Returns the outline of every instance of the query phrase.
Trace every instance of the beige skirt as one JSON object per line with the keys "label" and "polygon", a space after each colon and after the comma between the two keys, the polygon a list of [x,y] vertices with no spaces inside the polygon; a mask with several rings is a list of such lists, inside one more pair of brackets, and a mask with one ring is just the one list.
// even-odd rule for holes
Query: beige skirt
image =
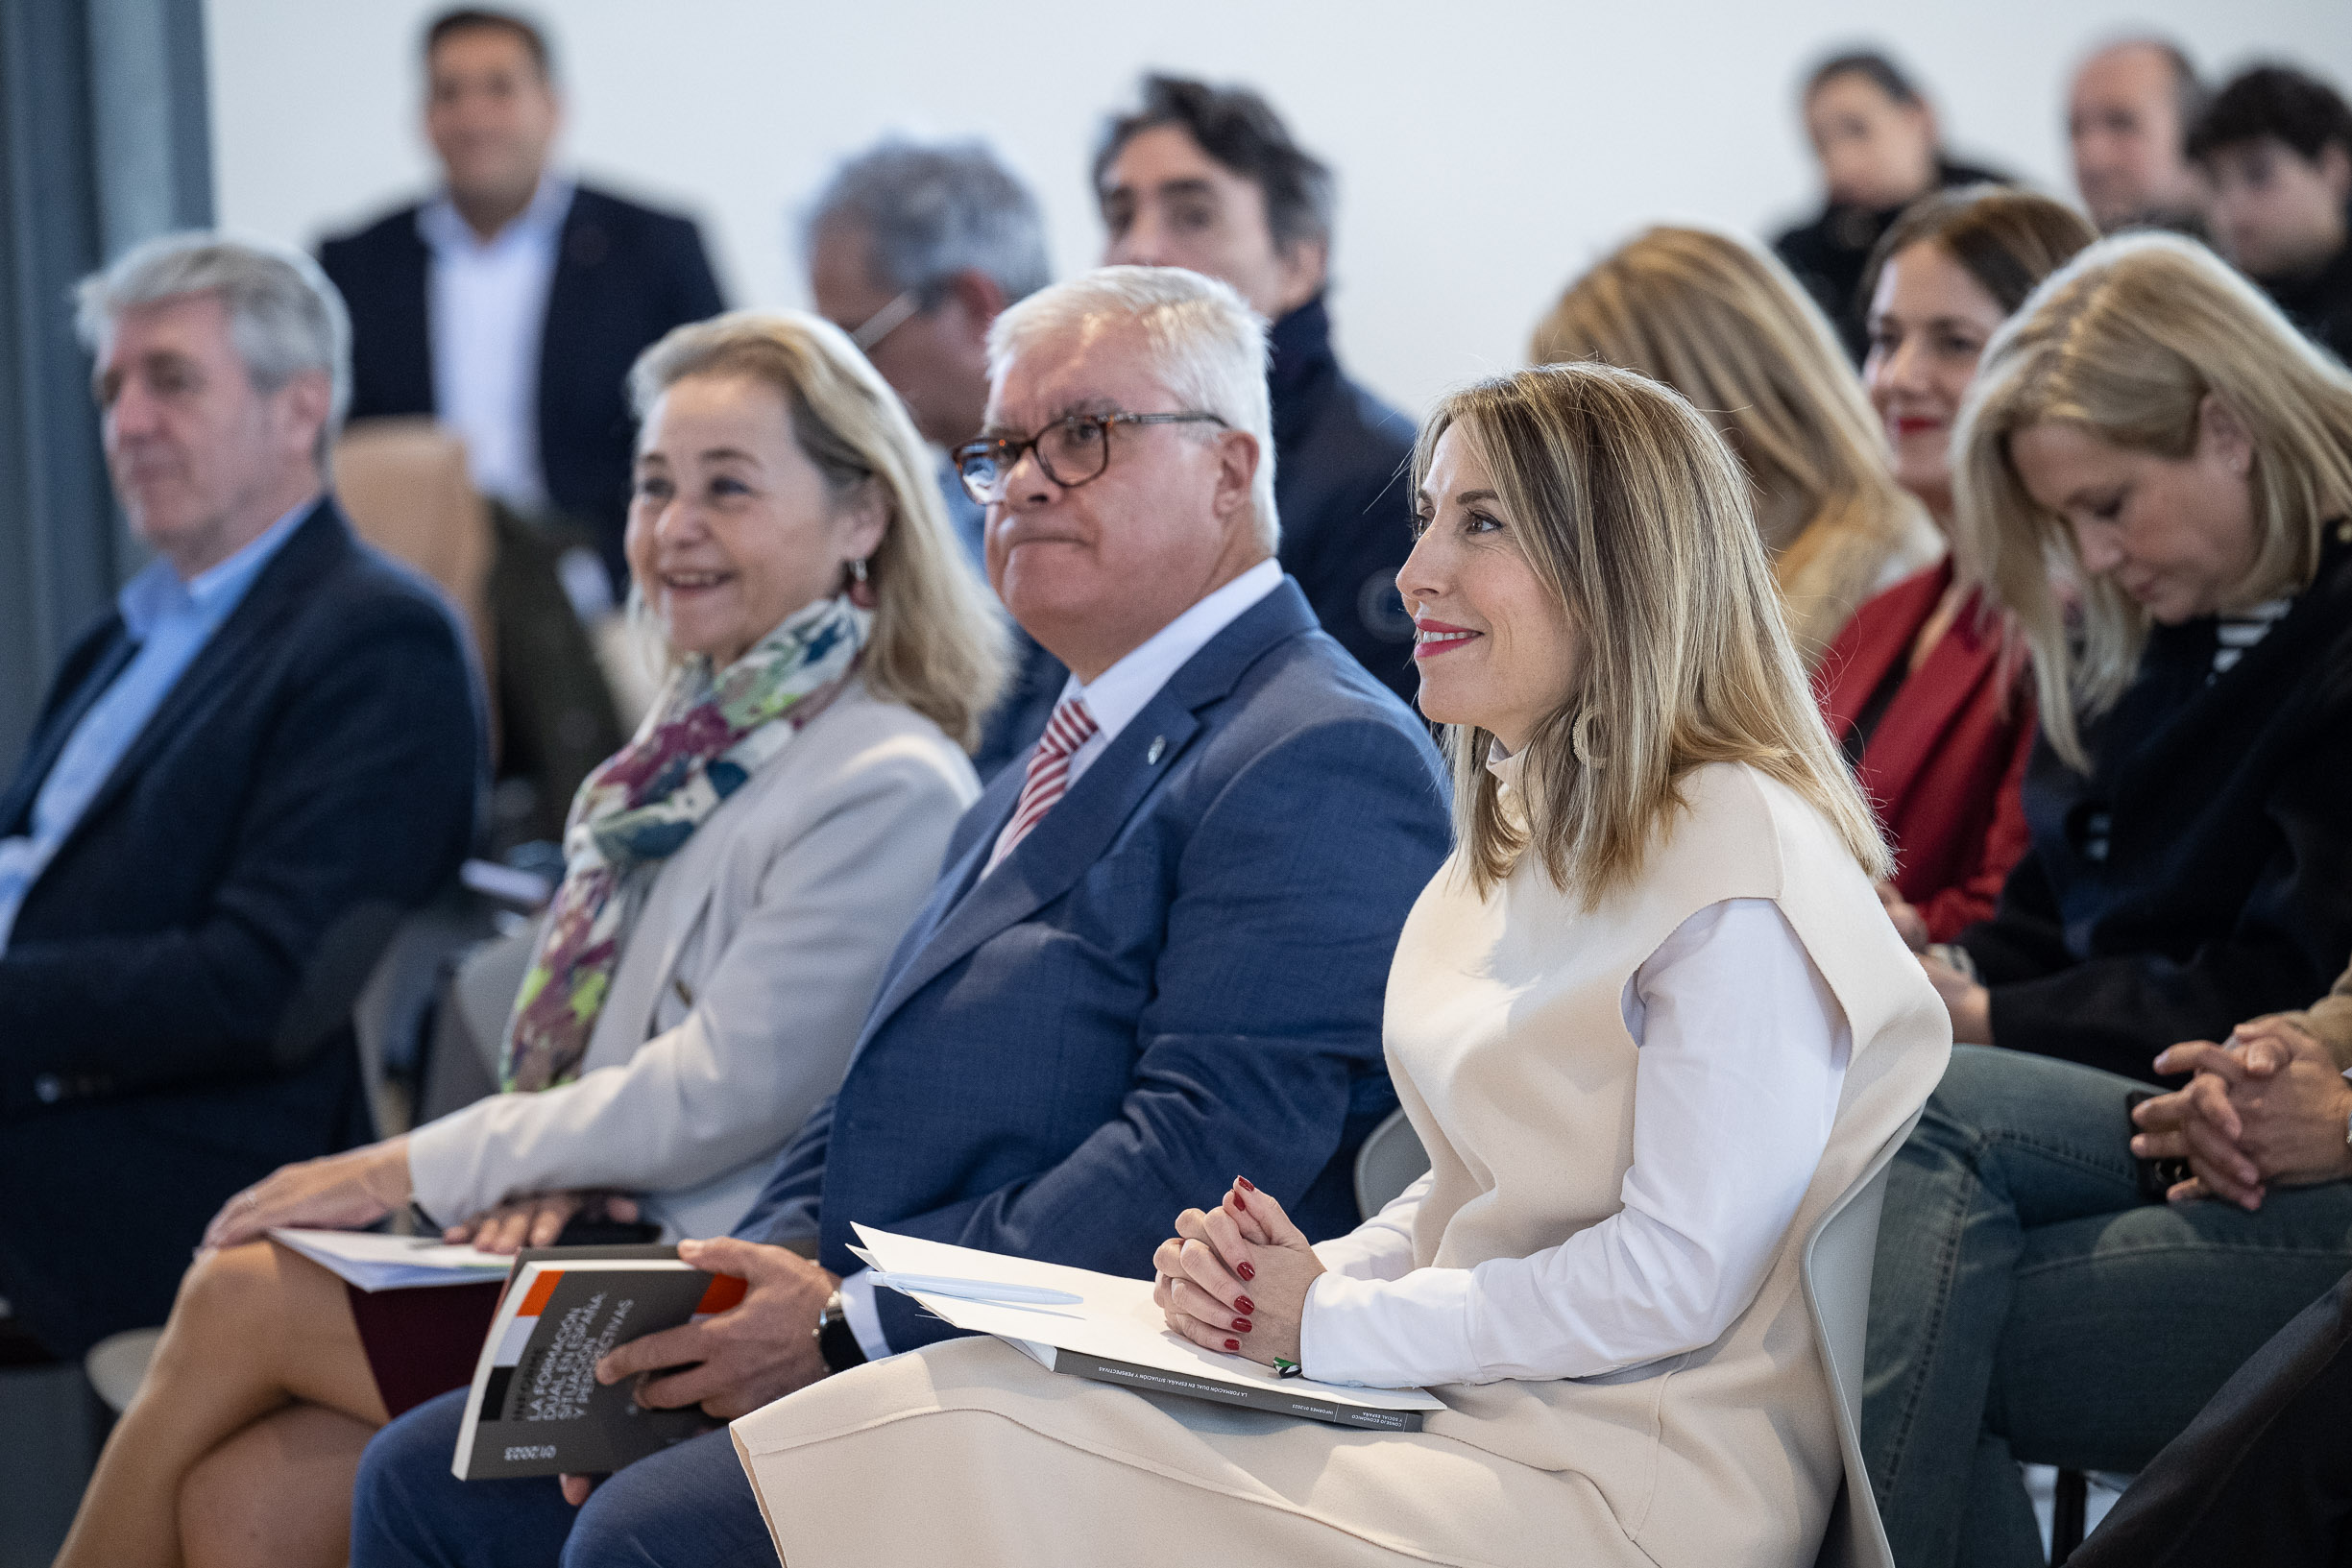
{"label": "beige skirt", "polygon": [[1437,1563],[1490,1568],[1648,1564],[1593,1485],[1580,1476],[1537,1470],[1443,1436],[1363,1432],[1131,1391],[1048,1371],[995,1339],[963,1338],[830,1378],[733,1423],[734,1439],[787,1568],[876,1564],[1048,1565],[1214,1562],[1221,1568],[1299,1568],[1308,1564]]}

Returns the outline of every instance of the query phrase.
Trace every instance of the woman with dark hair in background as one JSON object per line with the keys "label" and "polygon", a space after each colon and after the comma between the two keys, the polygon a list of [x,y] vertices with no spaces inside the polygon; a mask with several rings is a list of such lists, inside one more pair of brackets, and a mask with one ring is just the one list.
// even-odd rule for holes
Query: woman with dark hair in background
{"label": "woman with dark hair in background", "polygon": [[[2026,682],[2023,649],[1979,588],[1960,581],[1950,559],[1880,592],[1861,608],[1830,647],[1817,683],[1826,716],[1879,813],[1896,854],[1898,874],[1880,892],[1913,949],[1952,940],[1965,926],[1992,915],[2005,875],[2028,845],[2020,787],[2035,734],[2035,710]],[[1908,209],[1879,244],[1870,283],[1870,344],[1863,381],[1894,452],[1896,476],[1948,536],[1952,520],[1951,432],[1984,346],[2039,281],[2097,237],[2081,216],[2045,196],[1999,187],[1976,187],[1928,196]]]}
{"label": "woman with dark hair in background", "polygon": [[1944,154],[1935,111],[1910,79],[1882,53],[1859,51],[1837,55],[1814,68],[1801,97],[1805,128],[1822,171],[1826,193],[1824,208],[1813,220],[1781,233],[1772,247],[1831,320],[1855,361],[1867,350],[1860,288],[1866,267],[1879,239],[1907,205],[1934,189],[2003,180],[1996,172],[1952,161]]}

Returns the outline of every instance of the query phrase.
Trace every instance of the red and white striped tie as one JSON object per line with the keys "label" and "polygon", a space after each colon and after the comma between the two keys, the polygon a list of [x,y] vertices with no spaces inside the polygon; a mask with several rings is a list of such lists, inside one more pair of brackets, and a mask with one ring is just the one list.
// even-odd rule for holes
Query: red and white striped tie
{"label": "red and white striped tie", "polygon": [[1055,710],[1028,763],[1026,777],[1014,812],[1000,835],[982,876],[1006,858],[1066,791],[1071,760],[1082,744],[1098,732],[1097,723],[1079,696],[1064,698]]}

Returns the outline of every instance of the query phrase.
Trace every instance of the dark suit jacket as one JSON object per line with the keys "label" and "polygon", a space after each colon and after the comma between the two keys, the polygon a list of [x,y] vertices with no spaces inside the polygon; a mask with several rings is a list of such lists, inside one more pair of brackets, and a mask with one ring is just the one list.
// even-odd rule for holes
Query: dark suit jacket
{"label": "dark suit jacket", "polygon": [[1993,1042],[2149,1079],[2153,1055],[2179,1040],[2222,1039],[2238,1021],[2303,1006],[2326,991],[2352,953],[2352,523],[2331,524],[2318,574],[2282,620],[2230,670],[2207,684],[2218,636],[2211,618],[2153,631],[2135,681],[2112,711],[2084,729],[2093,772],[2080,776],[2038,743],[2023,792],[2033,847],[2009,876],[1997,915],[1960,937],[1989,988]]}
{"label": "dark suit jacket", "polygon": [[[423,581],[357,542],[330,501],[300,524],[172,691],[26,896],[0,968],[0,1293],[52,1348],[70,1352],[119,1329],[161,1322],[205,1221],[233,1192],[284,1163],[342,1148],[366,1136],[349,1009],[393,923],[452,878],[473,832],[484,758],[478,684],[454,617]],[[19,833],[58,751],[133,650],[119,617],[109,617],[72,650],[0,808],[0,834]]]}
{"label": "dark suit jacket", "polygon": [[1896,887],[1919,909],[1934,941],[1945,942],[1994,912],[2006,876],[2029,845],[2021,787],[2037,733],[2033,696],[2021,660],[2005,656],[1999,624],[1984,617],[1980,597],[1972,595],[1918,671],[1907,672],[1911,647],[1952,582],[1949,561],[1896,584],[1862,605],[1826,652],[1815,685],[1831,733],[1853,757],[1859,741],[1858,778],[1897,853]]}
{"label": "dark suit jacket", "polygon": [[[941,882],[894,955],[841,1089],[794,1139],[740,1234],[763,1242],[818,1239],[824,1266],[847,1273],[852,1221],[1122,1274],[1149,1276],[1151,1253],[1182,1208],[1214,1202],[1238,1172],[1276,1194],[1310,1236],[1330,1236],[1356,1222],[1350,1174],[1355,1146],[1394,1102],[1381,1049],[1385,977],[1404,916],[1447,850],[1444,784],[1424,728],[1316,627],[1302,595],[1287,581],[1187,662],[996,872],[973,885],[1023,782],[1008,768],[959,823]],[[890,1344],[908,1349],[951,1332],[887,1291],[879,1299]]]}
{"label": "dark suit jacket", "polygon": [[[617,589],[628,583],[620,547],[632,465],[633,422],[626,403],[625,377],[638,353],[674,326],[716,315],[723,306],[697,230],[691,221],[640,206],[583,184],[577,187],[563,229],[543,328],[538,391],[539,457],[553,505],[594,530]],[[352,319],[353,385],[351,418],[436,412],[427,304],[429,250],[417,229],[418,206],[410,206],[320,247],[320,263],[343,295]]]}
{"label": "dark suit jacket", "polygon": [[1345,376],[1330,346],[1330,321],[1321,297],[1286,315],[1270,332],[1269,382],[1276,454],[1275,495],[1281,529],[1279,562],[1297,582],[1324,630],[1405,702],[1412,704],[1419,688],[1412,658],[1413,629],[1394,582],[1412,547],[1414,512],[1410,465],[1416,431],[1411,422]]}

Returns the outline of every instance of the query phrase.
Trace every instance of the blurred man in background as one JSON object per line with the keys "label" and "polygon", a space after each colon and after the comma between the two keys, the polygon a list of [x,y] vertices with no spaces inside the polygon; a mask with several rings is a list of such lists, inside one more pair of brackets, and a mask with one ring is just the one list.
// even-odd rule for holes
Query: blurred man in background
{"label": "blurred man in background", "polygon": [[[973,501],[945,453],[979,435],[988,396],[987,333],[1000,313],[1051,281],[1042,214],[1029,189],[979,141],[924,146],[893,138],[843,162],[812,205],[803,228],[811,293],[818,311],[849,334],[905,402],[923,439],[941,450],[940,486],[949,516],[976,564],[984,566],[984,508]],[[983,781],[1027,750],[1043,730],[1068,675],[1063,665],[1016,625],[1017,665],[1013,682],[988,719],[974,762]]]}
{"label": "blurred man in background", "polygon": [[1346,376],[1333,351],[1325,304],[1336,195],[1329,168],[1299,147],[1271,107],[1254,92],[1156,75],[1146,79],[1142,106],[1112,122],[1095,161],[1094,182],[1106,230],[1104,263],[1180,267],[1221,278],[1269,322],[1280,564],[1300,584],[1324,629],[1408,704],[1418,692],[1410,654],[1414,631],[1393,581],[1412,547],[1413,505],[1407,473],[1416,431],[1411,422]]}
{"label": "blurred man in background", "polygon": [[2165,38],[2134,37],[2105,45],[2081,61],[2069,90],[2068,130],[2073,175],[2085,207],[2102,233],[2132,227],[2158,227],[2203,236],[2207,195],[2201,174],[2187,155],[2187,136],[2203,112],[2207,94],[2185,52]]}
{"label": "blurred man in background", "polygon": [[321,246],[321,262],[348,302],[353,328],[352,418],[430,413],[464,437],[476,488],[525,515],[555,511],[593,535],[617,598],[628,581],[621,550],[634,438],[622,384],[637,354],[673,326],[717,314],[722,304],[695,225],[576,182],[549,166],[563,113],[545,36],[530,22],[503,12],[468,9],[443,13],[425,33],[425,131],[444,170],[443,193]]}
{"label": "blurred man in background", "polygon": [[2267,291],[2304,330],[2341,356],[2352,355],[2352,244],[2348,244],[2347,200],[2352,198],[2352,107],[2328,84],[2287,66],[2265,65],[2244,72],[2220,89],[2191,135],[2190,150],[2213,184],[2213,233],[2221,252]]}

